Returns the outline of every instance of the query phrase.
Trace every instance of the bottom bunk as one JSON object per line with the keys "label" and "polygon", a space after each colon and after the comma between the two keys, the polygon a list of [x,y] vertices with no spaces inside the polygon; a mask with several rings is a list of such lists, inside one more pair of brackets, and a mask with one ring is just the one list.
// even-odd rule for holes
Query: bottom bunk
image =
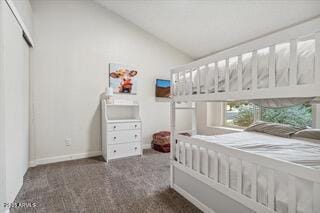
{"label": "bottom bunk", "polygon": [[198,175],[194,172],[190,171],[191,170],[187,171],[179,165],[175,165],[173,168],[173,176],[174,178],[172,188],[179,193],[196,206],[202,211],[206,213],[253,213],[253,211],[231,198],[216,190],[212,187],[208,187],[208,184]]}
{"label": "bottom bunk", "polygon": [[[206,212],[259,212],[304,213],[309,212],[320,213],[320,141],[308,141],[300,139],[292,139],[251,132],[236,133],[216,136],[203,136],[197,135],[190,137],[176,135],[175,157],[172,161],[172,187],[187,197],[192,198],[196,205]],[[206,185],[211,194],[200,189],[202,184]],[[209,206],[203,197],[209,196]],[[187,177],[189,181],[185,181]]]}

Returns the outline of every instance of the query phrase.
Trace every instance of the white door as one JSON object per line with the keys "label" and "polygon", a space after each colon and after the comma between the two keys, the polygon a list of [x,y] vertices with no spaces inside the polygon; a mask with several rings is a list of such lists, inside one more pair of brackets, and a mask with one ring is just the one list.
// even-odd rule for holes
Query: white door
{"label": "white door", "polygon": [[0,0],[0,212],[3,212],[3,203],[5,200],[5,153],[4,148],[5,150],[4,141],[4,119],[3,119],[5,114],[4,109],[4,81],[3,60],[3,10],[4,2]]}
{"label": "white door", "polygon": [[[0,102],[2,107],[0,110],[1,120],[3,120],[1,124],[1,158],[1,198],[6,202],[13,202],[23,183],[23,177],[28,167],[29,149],[29,82],[29,48],[23,37],[23,33],[21,28],[9,7],[5,1],[1,1],[0,15],[1,17],[1,27],[0,36],[1,40],[0,53],[1,71]],[[0,204],[3,207],[3,200]]]}

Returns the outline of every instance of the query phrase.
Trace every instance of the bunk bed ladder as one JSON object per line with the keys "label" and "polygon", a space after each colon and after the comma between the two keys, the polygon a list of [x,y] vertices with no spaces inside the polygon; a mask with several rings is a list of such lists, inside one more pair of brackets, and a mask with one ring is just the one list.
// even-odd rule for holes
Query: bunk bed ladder
{"label": "bunk bed ladder", "polygon": [[192,121],[191,119],[192,124],[191,133],[193,135],[197,134],[197,117],[196,104],[194,102],[190,102],[190,106],[183,106],[179,107],[175,106],[172,106],[174,110],[191,110],[191,114],[192,118],[191,117]]}
{"label": "bunk bed ladder", "polygon": [[[175,137],[176,132],[177,134],[176,127],[176,110],[191,110],[192,121],[192,125],[191,134],[193,135],[197,134],[197,116],[196,105],[194,102],[190,102],[189,106],[183,106],[179,107],[175,105],[178,105],[173,101],[171,101],[170,108],[171,108],[170,113],[171,120],[170,121],[171,130],[170,141],[171,141],[170,146],[171,151],[170,155],[170,159],[172,162],[175,161],[182,162],[184,166],[185,165],[187,164],[186,153],[186,144],[183,143],[181,146],[177,141]],[[171,170],[170,177],[170,184],[172,187],[173,181],[173,167],[171,164],[170,169]],[[192,168],[192,150],[191,153],[187,156],[191,156],[191,160],[190,158],[189,161],[191,164],[191,170]],[[174,84],[172,84],[171,86],[171,90],[173,93],[174,89]],[[186,77],[186,72],[184,72],[184,78]],[[180,156],[180,151],[182,151],[182,156]],[[185,89],[187,85],[188,84],[185,84]],[[171,81],[173,81],[173,75]],[[199,157],[200,155],[200,150],[199,152]],[[192,74],[192,71],[189,73]],[[191,87],[191,91],[192,93],[192,89]],[[189,145],[192,146],[192,144]]]}

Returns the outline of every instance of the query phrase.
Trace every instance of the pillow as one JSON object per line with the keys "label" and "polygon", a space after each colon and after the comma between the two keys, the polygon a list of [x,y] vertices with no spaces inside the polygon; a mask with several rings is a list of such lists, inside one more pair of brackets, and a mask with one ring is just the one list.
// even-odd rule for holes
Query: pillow
{"label": "pillow", "polygon": [[275,123],[271,123],[260,121],[259,121],[246,128],[245,131],[252,131],[264,133],[281,137],[288,138],[292,135],[300,130],[301,130],[301,128],[297,128],[290,125]]}
{"label": "pillow", "polygon": [[320,129],[304,129],[302,130],[301,130],[297,132],[292,136],[296,137],[303,138],[311,139],[320,140]]}

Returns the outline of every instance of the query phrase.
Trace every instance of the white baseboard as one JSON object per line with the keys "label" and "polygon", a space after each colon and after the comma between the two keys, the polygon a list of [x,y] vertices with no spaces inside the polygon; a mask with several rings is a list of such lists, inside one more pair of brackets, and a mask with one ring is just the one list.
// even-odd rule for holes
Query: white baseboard
{"label": "white baseboard", "polygon": [[94,152],[90,152],[84,153],[74,154],[59,156],[45,158],[39,159],[34,160],[29,162],[29,167],[34,167],[38,165],[40,165],[52,163],[61,162],[71,160],[81,159],[91,157],[98,156],[102,155],[101,151],[96,151]]}
{"label": "white baseboard", "polygon": [[186,191],[180,187],[175,184],[173,184],[173,189],[176,191],[189,201],[197,207],[202,211],[205,213],[215,213],[215,211],[205,205],[198,200]]}
{"label": "white baseboard", "polygon": [[32,167],[34,167],[38,165],[36,162],[36,160],[32,160],[34,161],[29,161],[29,168]]}
{"label": "white baseboard", "polygon": [[[60,162],[71,160],[81,159],[91,157],[102,155],[102,152],[100,151],[97,151],[93,152],[83,153],[67,155],[57,156],[45,158],[37,159],[29,162],[29,167],[34,167],[38,165]],[[143,144],[143,149],[151,149],[151,143],[149,144]]]}
{"label": "white baseboard", "polygon": [[143,149],[151,149],[151,143],[149,144],[143,144]]}
{"label": "white baseboard", "polygon": [[[71,160],[81,159],[91,157],[102,155],[102,152],[100,151],[94,151],[96,152],[81,153],[77,154],[73,154],[67,155],[57,156],[45,158],[37,159],[29,162],[29,167],[34,167],[38,165],[60,162]],[[149,144],[143,144],[143,149],[151,149],[151,143]]]}

